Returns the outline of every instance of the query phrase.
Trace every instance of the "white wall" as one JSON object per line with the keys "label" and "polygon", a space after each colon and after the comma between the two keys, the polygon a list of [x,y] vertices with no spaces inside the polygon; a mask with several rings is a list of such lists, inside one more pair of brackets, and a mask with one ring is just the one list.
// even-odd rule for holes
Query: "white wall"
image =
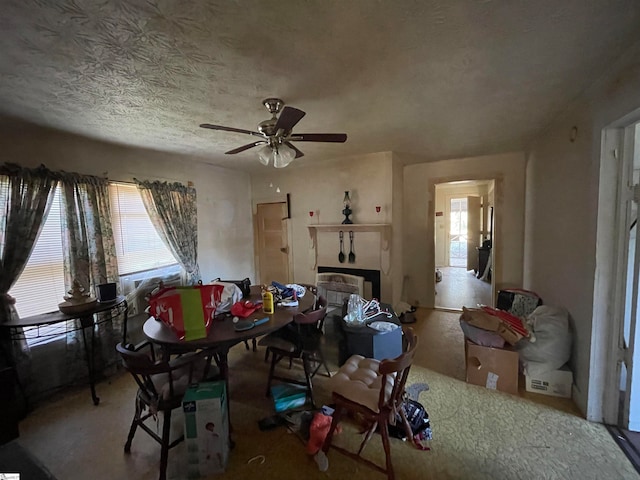
{"label": "white wall", "polygon": [[[601,190],[601,168],[608,169],[611,165],[601,165],[601,137],[603,128],[640,107],[640,44],[636,44],[617,62],[603,70],[604,76],[578,98],[571,107],[540,135],[530,148],[527,164],[526,232],[527,238],[524,278],[525,287],[538,292],[547,304],[564,306],[569,310],[575,330],[572,364],[575,379],[574,400],[590,420],[602,421],[602,402],[610,319],[607,305],[599,298],[610,285],[611,266],[596,260],[598,253],[611,247],[611,232],[604,231],[604,222],[598,227],[598,214],[605,220],[615,217],[615,186],[603,181]],[[578,131],[574,142],[570,137],[574,126]]]}
{"label": "white wall", "polygon": [[253,254],[253,229],[251,220],[250,185],[248,174],[212,166],[191,157],[115,145],[28,125],[5,118],[0,120],[0,147],[4,161],[27,166],[36,166],[42,164],[52,170],[61,170],[108,177],[110,180],[131,182],[134,177],[143,180],[175,181],[185,183],[192,180],[197,192],[198,206],[198,258],[203,280],[208,281],[218,276],[230,278],[254,277]]}
{"label": "white wall", "polygon": [[[496,256],[492,259],[496,290],[509,287],[522,287],[524,228],[524,211],[525,159],[523,153],[508,153],[504,154],[407,165],[404,170],[404,269],[408,279],[408,300],[410,304],[433,307],[434,303],[435,280],[434,239],[435,185],[452,181],[495,179],[495,207],[494,212]],[[405,155],[397,155],[402,159]]]}
{"label": "white wall", "polygon": [[[301,283],[316,283],[308,228],[308,224],[340,224],[344,218],[342,214],[344,191],[350,191],[353,214],[351,218],[355,224],[393,223],[391,265],[389,276],[381,275],[383,301],[395,303],[399,298],[401,289],[402,265],[397,256],[402,251],[401,238],[401,228],[395,224],[401,207],[401,193],[394,193],[394,188],[402,189],[401,168],[389,151],[337,160],[317,166],[290,167],[280,170],[265,167],[264,173],[252,175],[251,180],[253,202],[281,199],[283,194],[290,193],[290,250],[293,257],[293,281]],[[318,265],[349,268],[379,269],[380,235],[373,232],[359,232],[355,234],[356,264],[339,264],[338,259],[339,246],[337,232],[318,233]],[[345,249],[348,254],[348,228],[345,227]],[[376,205],[383,207],[378,215],[375,210]],[[314,217],[309,217],[309,211],[314,211]],[[282,193],[275,193],[278,187]]]}

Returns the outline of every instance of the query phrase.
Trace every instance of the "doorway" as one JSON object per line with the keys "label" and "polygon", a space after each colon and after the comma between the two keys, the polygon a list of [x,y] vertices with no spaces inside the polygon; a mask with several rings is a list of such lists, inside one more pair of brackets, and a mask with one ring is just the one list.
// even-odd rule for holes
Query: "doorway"
{"label": "doorway", "polygon": [[436,268],[435,301],[435,308],[451,310],[461,310],[463,306],[492,305],[492,282],[490,256],[482,256],[491,251],[492,213],[494,201],[494,180],[465,180],[435,184],[435,264]]}
{"label": "doorway", "polygon": [[613,321],[611,349],[608,368],[614,380],[607,387],[605,414],[605,421],[626,430],[640,432],[640,371],[635,367],[640,363],[639,332],[637,328],[637,321],[640,304],[638,296],[640,281],[640,238],[637,234],[638,226],[638,202],[640,198],[640,121],[622,128],[614,129],[606,133],[615,139],[617,144],[614,149],[614,155],[619,159],[618,186],[618,203],[615,229],[617,254],[613,295]]}

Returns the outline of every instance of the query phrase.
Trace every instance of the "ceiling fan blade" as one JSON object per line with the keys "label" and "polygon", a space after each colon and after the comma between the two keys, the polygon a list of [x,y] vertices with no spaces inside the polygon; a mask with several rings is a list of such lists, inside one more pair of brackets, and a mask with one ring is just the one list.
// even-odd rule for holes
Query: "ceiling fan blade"
{"label": "ceiling fan blade", "polygon": [[294,141],[327,142],[344,143],[347,139],[347,135],[343,133],[320,133],[314,134],[303,133],[299,134],[295,134],[289,137],[287,140]]}
{"label": "ceiling fan blade", "polygon": [[225,152],[225,154],[235,154],[240,153],[244,151],[259,145],[268,143],[265,141],[257,141],[234,149],[229,151]]}
{"label": "ceiling fan blade", "polygon": [[294,146],[292,143],[288,142],[284,142],[284,144],[291,148],[296,152],[296,157],[294,158],[299,158],[305,155],[304,154],[304,153]]}
{"label": "ceiling fan blade", "polygon": [[264,136],[261,133],[247,130],[230,127],[216,125],[206,124],[200,124],[200,127],[215,130],[219,130],[247,134],[262,137]]}
{"label": "ceiling fan blade", "polygon": [[300,110],[293,107],[285,106],[282,111],[279,117],[275,126],[275,131],[281,130],[285,132],[291,131],[296,124],[306,115],[306,112]]}

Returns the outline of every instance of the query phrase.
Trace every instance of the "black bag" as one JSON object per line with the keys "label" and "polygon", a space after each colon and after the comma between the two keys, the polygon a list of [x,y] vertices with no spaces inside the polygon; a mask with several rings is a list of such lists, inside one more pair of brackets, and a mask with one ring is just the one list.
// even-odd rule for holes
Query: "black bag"
{"label": "black bag", "polygon": [[221,280],[219,277],[213,280],[215,282],[229,283],[233,283],[237,285],[243,294],[243,298],[246,298],[250,296],[250,292],[251,282],[248,277],[242,280]]}
{"label": "black bag", "polygon": [[[420,439],[431,440],[431,429],[429,416],[424,406],[417,401],[410,399],[406,399],[402,405],[403,410],[411,428],[415,440],[416,435]],[[397,413],[395,425],[389,425],[389,432],[390,436],[401,439],[406,439],[406,434],[401,414]]]}

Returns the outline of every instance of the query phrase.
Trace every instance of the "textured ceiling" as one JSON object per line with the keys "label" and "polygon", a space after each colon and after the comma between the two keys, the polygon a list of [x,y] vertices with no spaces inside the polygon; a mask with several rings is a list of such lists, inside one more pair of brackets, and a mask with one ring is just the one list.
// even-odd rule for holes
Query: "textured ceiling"
{"label": "textured ceiling", "polygon": [[245,169],[259,168],[254,149],[231,157],[222,152],[254,140],[250,136],[198,128],[204,122],[252,130],[269,116],[260,101],[273,95],[308,113],[293,132],[347,132],[346,144],[297,143],[306,156],[296,161],[301,164],[378,151],[405,152],[436,159],[519,150],[602,73],[604,68],[640,37],[640,2],[628,0],[539,0],[535,1],[445,0],[420,1],[390,0],[231,1],[125,0],[3,0],[0,18],[0,113],[48,126],[112,142],[197,155],[221,166]]}

